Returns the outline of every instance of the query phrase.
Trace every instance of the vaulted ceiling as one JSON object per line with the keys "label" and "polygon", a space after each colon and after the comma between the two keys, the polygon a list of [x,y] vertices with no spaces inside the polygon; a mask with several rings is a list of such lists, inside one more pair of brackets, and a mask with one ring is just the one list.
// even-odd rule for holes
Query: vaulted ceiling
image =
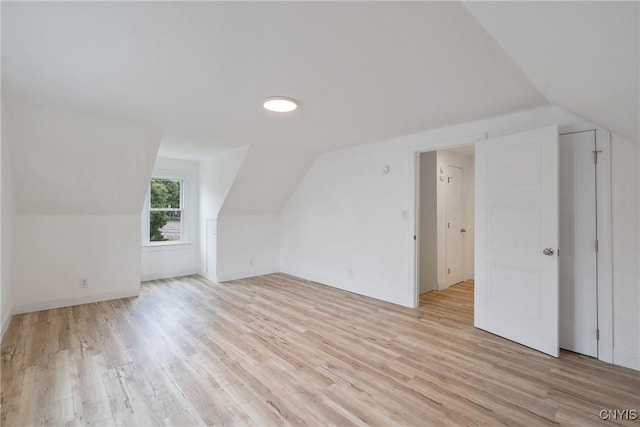
{"label": "vaulted ceiling", "polygon": [[[2,2],[2,97],[48,106],[63,107],[152,125],[164,130],[160,154],[197,159],[219,151],[248,144],[296,148],[309,152],[319,152],[553,103],[637,140],[638,90],[638,24],[636,3],[609,6],[610,2],[567,6],[558,1],[541,8],[523,3],[469,4],[452,2]],[[281,116],[262,110],[262,98],[272,95],[289,95],[300,100],[300,109]]]}
{"label": "vaulted ceiling", "polygon": [[603,127],[638,141],[640,137],[640,80],[639,76],[640,58],[640,39],[639,28],[640,6],[639,1],[623,2],[610,1],[602,2],[537,2],[469,2],[464,4],[481,24],[531,80],[539,91],[552,103],[583,117]]}

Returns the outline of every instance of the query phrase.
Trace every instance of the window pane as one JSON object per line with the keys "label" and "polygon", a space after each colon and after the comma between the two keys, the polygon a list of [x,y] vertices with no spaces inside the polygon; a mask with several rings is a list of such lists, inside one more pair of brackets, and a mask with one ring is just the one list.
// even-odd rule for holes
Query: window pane
{"label": "window pane", "polygon": [[181,187],[182,181],[180,180],[160,179],[154,178],[151,180],[150,199],[150,208],[169,208],[180,209],[181,194]]}
{"label": "window pane", "polygon": [[167,241],[177,241],[181,240],[181,230],[182,226],[181,221],[181,211],[155,211],[150,213],[150,242]]}

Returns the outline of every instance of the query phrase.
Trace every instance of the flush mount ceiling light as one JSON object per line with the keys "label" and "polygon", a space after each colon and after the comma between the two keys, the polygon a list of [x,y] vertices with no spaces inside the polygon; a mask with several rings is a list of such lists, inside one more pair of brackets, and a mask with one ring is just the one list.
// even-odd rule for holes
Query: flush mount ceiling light
{"label": "flush mount ceiling light", "polygon": [[274,96],[272,97],[268,97],[264,99],[263,104],[264,108],[270,111],[282,113],[289,112],[294,110],[299,106],[296,100],[292,98],[279,96]]}

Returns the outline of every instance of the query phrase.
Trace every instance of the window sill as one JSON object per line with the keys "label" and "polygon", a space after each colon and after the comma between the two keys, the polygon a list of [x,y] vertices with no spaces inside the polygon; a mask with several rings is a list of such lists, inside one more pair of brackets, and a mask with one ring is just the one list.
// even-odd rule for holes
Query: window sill
{"label": "window sill", "polygon": [[191,248],[191,243],[182,241],[175,242],[163,242],[147,243],[142,245],[142,251],[145,252],[163,251],[174,250],[185,250]]}

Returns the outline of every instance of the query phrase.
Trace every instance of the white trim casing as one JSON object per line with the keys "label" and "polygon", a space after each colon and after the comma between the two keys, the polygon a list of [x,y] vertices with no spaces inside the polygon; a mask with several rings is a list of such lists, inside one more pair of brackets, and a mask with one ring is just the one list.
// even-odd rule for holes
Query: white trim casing
{"label": "white trim casing", "polygon": [[[267,268],[265,269],[253,270],[249,272],[239,272],[231,274],[221,275],[217,275],[215,281],[217,283],[243,279],[270,274],[278,273],[281,272],[279,268]],[[206,280],[211,280],[210,278]],[[206,278],[205,276],[202,277]]]}
{"label": "white trim casing", "polygon": [[600,150],[597,171],[597,209],[598,215],[597,224],[599,248],[598,255],[598,324],[599,330],[598,359],[610,363],[614,362],[613,345],[613,292],[612,269],[613,262],[612,257],[612,222],[611,159],[611,144],[610,133],[601,129],[596,129],[596,148]]}
{"label": "white trim casing", "polygon": [[143,282],[155,280],[174,278],[186,276],[196,275],[200,275],[200,272],[196,269],[190,269],[192,270],[173,271],[169,273],[147,274],[141,276],[141,281]]}
{"label": "white trim casing", "polygon": [[487,138],[487,133],[480,133],[467,136],[428,141],[409,145],[409,166],[408,170],[409,184],[408,224],[409,228],[409,282],[414,284],[406,300],[411,302],[412,307],[417,308],[419,303],[418,262],[419,250],[416,244],[419,233],[419,206],[418,202],[420,189],[419,184],[419,154],[423,152],[454,148],[456,147],[472,145],[479,141]]}
{"label": "white trim casing", "polygon": [[599,151],[596,176],[597,206],[597,235],[598,241],[597,270],[598,296],[597,294],[599,339],[598,344],[598,360],[614,364],[613,325],[612,237],[612,207],[611,174],[612,164],[610,132],[597,127],[590,123],[586,122],[560,128],[560,133],[579,132],[596,129],[596,146]]}
{"label": "white trim casing", "polygon": [[[180,172],[165,170],[160,170],[155,173],[155,169],[150,179],[144,203],[142,217],[143,224],[142,229],[142,240],[141,247],[146,248],[189,244],[192,242],[187,238],[190,225],[187,220],[188,214],[185,204],[188,199],[189,183],[189,178],[184,172]],[[152,179],[156,179],[177,180],[181,181],[181,191],[180,198],[181,226],[180,235],[181,239],[177,241],[157,242],[153,242],[149,240],[150,215],[151,211],[150,204],[150,191]]]}

